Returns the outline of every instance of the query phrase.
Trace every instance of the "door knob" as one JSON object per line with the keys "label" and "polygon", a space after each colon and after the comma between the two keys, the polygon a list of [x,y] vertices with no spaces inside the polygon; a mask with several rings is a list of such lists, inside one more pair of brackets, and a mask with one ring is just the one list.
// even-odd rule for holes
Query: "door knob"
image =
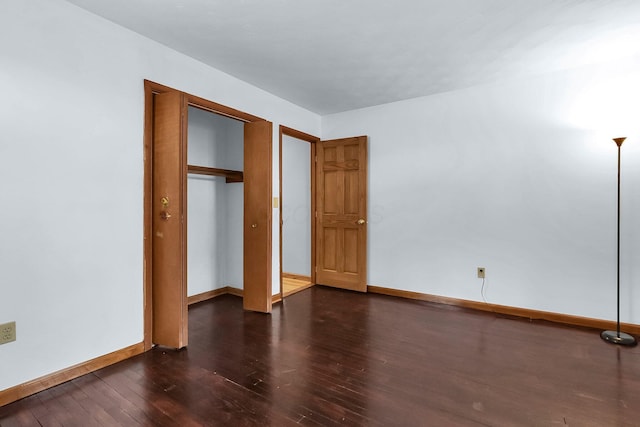
{"label": "door knob", "polygon": [[166,220],[168,220],[171,216],[171,214],[165,211],[162,211],[160,214],[161,219]]}
{"label": "door knob", "polygon": [[257,228],[258,224],[253,224],[252,223],[251,228]]}
{"label": "door knob", "polygon": [[366,223],[365,219],[362,219],[362,218],[358,220],[357,223],[358,225],[362,225]]}

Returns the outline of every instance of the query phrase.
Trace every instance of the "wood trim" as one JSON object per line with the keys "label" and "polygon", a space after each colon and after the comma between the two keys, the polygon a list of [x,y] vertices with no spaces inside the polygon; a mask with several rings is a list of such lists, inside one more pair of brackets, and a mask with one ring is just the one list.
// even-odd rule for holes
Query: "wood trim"
{"label": "wood trim", "polygon": [[284,134],[291,137],[302,140],[312,143],[319,142],[320,138],[297,130],[280,124],[280,131],[281,135]]}
{"label": "wood trim", "polygon": [[268,121],[260,117],[250,114],[244,112],[200,97],[186,93],[188,105],[197,108],[211,112],[241,121],[246,122],[251,122]]}
{"label": "wood trim", "polygon": [[[188,305],[194,304],[212,299],[222,295],[228,295],[226,294],[237,296],[243,298],[243,291],[242,289],[226,286],[221,288],[206,292],[198,294],[188,297]],[[282,298],[280,294],[273,294],[272,297],[272,303],[280,302]]]}
{"label": "wood trim", "polygon": [[317,190],[316,183],[317,168],[316,155],[317,145],[320,141],[319,139],[315,142],[311,143],[311,156],[310,160],[311,164],[311,214],[312,215],[311,222],[311,249],[310,254],[311,258],[310,262],[311,270],[311,275],[310,279],[311,283],[316,283],[316,274],[317,270],[316,259],[316,232],[317,234],[316,217],[317,207],[316,194]]}
{"label": "wood trim", "polygon": [[231,118],[245,122],[251,122],[266,121],[266,120],[258,116],[253,115],[206,99],[171,87],[145,79],[144,80],[144,87],[153,94],[169,92],[179,92],[185,95],[186,99],[188,105],[197,108],[208,111]]}
{"label": "wood trim", "polygon": [[151,81],[145,79],[144,82],[144,87],[152,94],[163,93],[172,91],[176,91],[176,89]]}
{"label": "wood trim", "polygon": [[278,216],[280,217],[278,226],[279,242],[278,244],[280,253],[278,254],[278,258],[280,261],[280,280],[277,282],[280,286],[280,299],[284,298],[284,287],[282,283],[282,265],[283,261],[282,252],[282,226],[284,225],[284,221],[282,218],[282,138],[284,126],[280,125],[278,129],[278,188]]}
{"label": "wood trim", "polygon": [[281,299],[284,299],[283,280],[283,211],[282,205],[283,187],[282,183],[283,179],[283,169],[282,165],[283,157],[283,134],[285,127],[281,125],[279,127],[279,158],[278,162],[279,168],[279,195],[278,193],[279,201],[278,205],[279,211],[279,267],[280,273],[279,284],[280,290],[279,294]]}
{"label": "wood trim", "polygon": [[144,113],[144,136],[143,141],[144,151],[143,156],[144,168],[143,225],[144,229],[143,234],[143,320],[144,327],[143,336],[144,351],[149,351],[152,347],[152,328],[153,324],[152,295],[152,285],[153,281],[152,270],[152,252],[153,248],[152,241],[152,222],[153,218],[152,197],[153,185],[152,187],[153,169],[153,137],[154,91],[162,90],[155,83],[145,80],[144,85],[145,110]]}
{"label": "wood trim", "polygon": [[192,174],[196,174],[212,176],[220,176],[225,177],[227,183],[234,183],[243,182],[244,176],[243,172],[239,171],[223,169],[200,166],[192,165],[188,165],[187,168],[188,173]]}
{"label": "wood trim", "polygon": [[145,89],[149,89],[153,95],[153,93],[161,93],[174,91],[183,93],[186,97],[188,105],[197,108],[245,122],[249,122],[266,121],[263,118],[220,104],[210,101],[204,98],[187,93],[168,86],[164,85],[145,79],[144,82]]}
{"label": "wood trim", "polygon": [[145,343],[141,342],[116,351],[90,360],[53,373],[19,385],[0,391],[0,407],[39,392],[111,365],[142,353],[145,351]]}
{"label": "wood trim", "polygon": [[226,294],[237,296],[243,298],[243,289],[233,287],[229,286],[226,286],[221,288],[205,292],[188,297],[188,305],[194,304],[211,299],[215,298],[222,295],[228,295]]}
{"label": "wood trim", "polygon": [[[224,287],[216,290],[210,291],[200,294],[189,297],[189,304],[192,304],[210,299],[223,295],[227,294],[243,298],[243,289],[233,287],[229,286]],[[274,294],[276,295],[272,295],[272,303],[280,302],[283,298],[278,294]]]}
{"label": "wood trim", "polygon": [[228,286],[220,288],[193,295],[188,297],[188,305],[194,304],[214,298],[218,296],[228,294]]}
{"label": "wood trim", "polygon": [[282,213],[282,167],[283,145],[283,135],[285,135],[309,142],[310,146],[311,186],[310,190],[311,200],[311,258],[310,262],[311,272],[311,277],[305,276],[303,280],[309,280],[312,284],[315,283],[316,263],[315,251],[316,251],[315,237],[316,229],[314,214],[316,210],[316,197],[315,186],[316,172],[315,168],[316,144],[320,142],[320,138],[280,124],[279,129],[279,202],[280,224],[279,228],[280,272],[280,297],[283,298],[287,295],[284,295],[282,279],[287,274],[283,272],[283,241],[282,232],[283,226]]}
{"label": "wood trim", "polygon": [[[477,310],[493,312],[499,314],[525,318],[533,320],[543,320],[551,322],[603,330],[616,330],[616,322],[607,320],[591,318],[559,313],[486,303],[408,291],[374,286],[367,286],[368,292],[391,296],[436,303]],[[640,335],[640,325],[627,323],[621,323],[621,329],[628,333],[636,335]]]}
{"label": "wood trim", "polygon": [[[226,294],[237,296],[243,298],[243,289],[232,287],[229,286],[224,288],[226,292]],[[282,298],[279,294],[274,294],[276,295],[272,295],[272,304],[275,303],[280,302]]]}
{"label": "wood trim", "polygon": [[227,286],[226,288],[225,286],[226,293],[232,295],[237,296],[242,298],[244,295],[243,289]]}
{"label": "wood trim", "polygon": [[298,274],[283,272],[282,275],[283,278],[287,278],[306,281],[312,282],[311,280],[311,276],[302,275]]}

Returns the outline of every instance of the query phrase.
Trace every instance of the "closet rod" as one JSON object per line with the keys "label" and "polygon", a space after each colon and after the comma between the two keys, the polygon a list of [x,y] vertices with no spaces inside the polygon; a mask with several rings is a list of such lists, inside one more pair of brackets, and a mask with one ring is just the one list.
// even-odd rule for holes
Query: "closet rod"
{"label": "closet rod", "polygon": [[221,176],[226,177],[226,182],[228,183],[243,182],[243,171],[238,171],[223,169],[191,165],[188,165],[188,173],[195,174],[214,176]]}

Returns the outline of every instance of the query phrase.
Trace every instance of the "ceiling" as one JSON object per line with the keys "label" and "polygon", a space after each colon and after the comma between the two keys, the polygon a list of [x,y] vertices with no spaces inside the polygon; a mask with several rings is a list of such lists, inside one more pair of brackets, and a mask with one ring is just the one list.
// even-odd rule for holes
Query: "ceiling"
{"label": "ceiling", "polygon": [[76,5],[312,111],[322,115],[459,89],[509,78],[549,72],[635,55],[640,52],[640,1],[632,0],[233,0],[66,0]]}

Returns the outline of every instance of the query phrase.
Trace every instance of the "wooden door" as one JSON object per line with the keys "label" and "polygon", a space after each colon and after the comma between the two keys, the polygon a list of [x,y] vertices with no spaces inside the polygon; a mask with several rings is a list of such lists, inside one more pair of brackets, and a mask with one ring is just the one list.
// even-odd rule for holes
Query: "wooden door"
{"label": "wooden door", "polygon": [[347,289],[366,292],[367,288],[366,268],[367,264],[367,136],[323,141],[317,144],[316,189],[316,269],[316,283]]}
{"label": "wooden door", "polygon": [[244,257],[243,301],[244,309],[248,310],[269,313],[272,308],[272,204],[272,123],[265,121],[245,123],[244,134]]}
{"label": "wooden door", "polygon": [[153,246],[152,255],[152,298],[153,312],[152,343],[173,348],[181,348],[186,346],[188,342],[187,292],[186,287],[186,126],[186,110],[187,106],[184,94],[174,91],[155,95],[154,101],[152,211]]}

